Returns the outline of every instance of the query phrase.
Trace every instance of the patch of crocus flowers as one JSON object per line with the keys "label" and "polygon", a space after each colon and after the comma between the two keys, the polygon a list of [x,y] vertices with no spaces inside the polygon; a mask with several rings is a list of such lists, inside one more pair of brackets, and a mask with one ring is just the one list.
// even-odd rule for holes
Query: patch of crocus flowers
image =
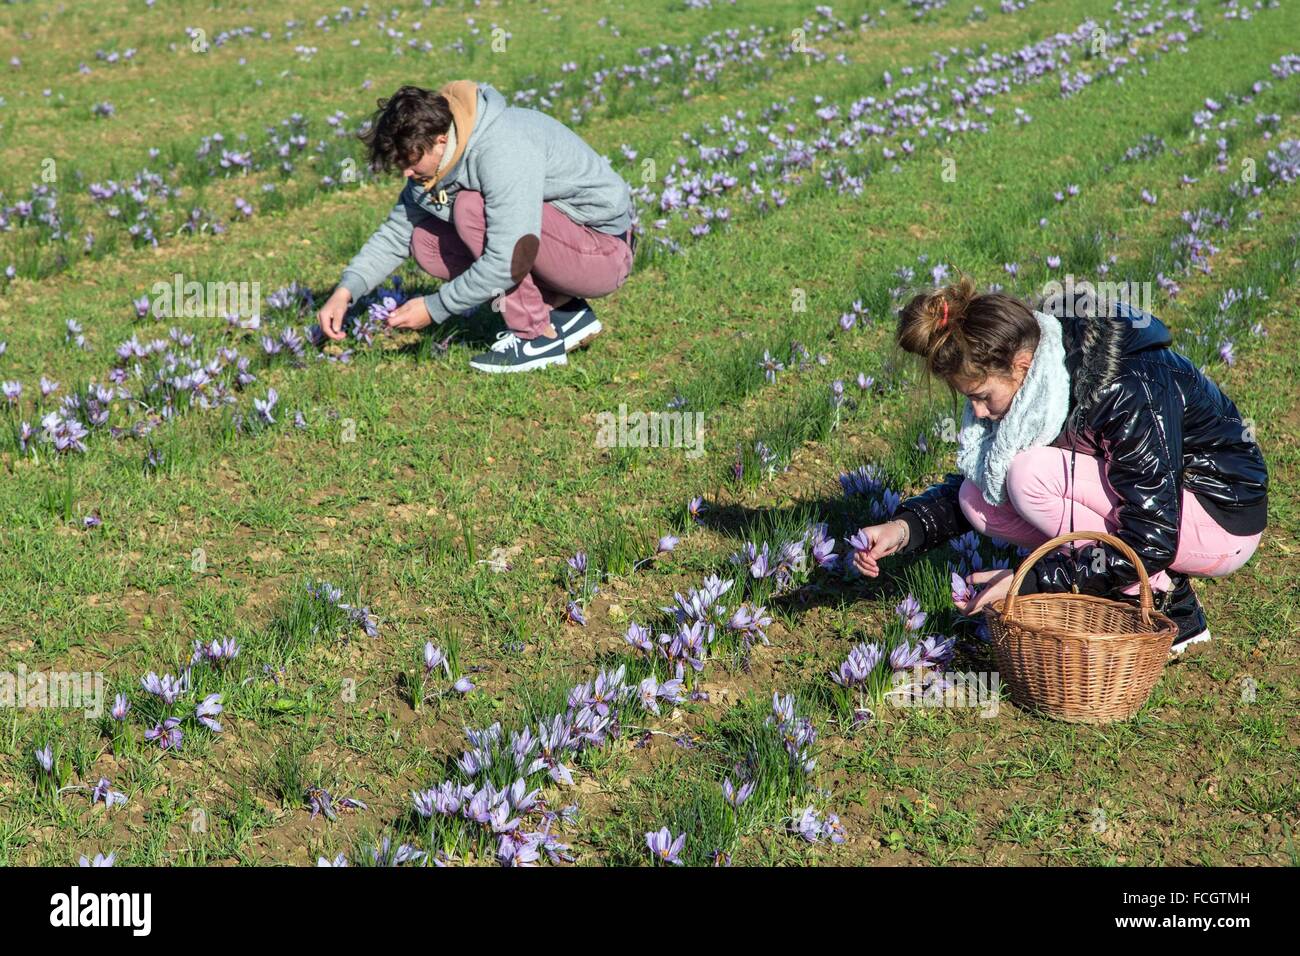
{"label": "patch of crocus flowers", "polygon": [[356,606],[342,600],[343,596],[341,589],[323,581],[309,583],[305,585],[308,596],[316,601],[323,609],[340,611],[347,622],[351,622],[369,637],[378,637],[378,621],[367,606]]}
{"label": "patch of crocus flowers", "polygon": [[319,815],[323,815],[330,821],[337,820],[337,810],[368,809],[367,805],[362,801],[349,797],[337,798],[328,790],[319,786],[308,786],[304,794],[311,811],[310,819],[314,819]]}
{"label": "patch of crocus flowers", "polygon": [[[871,463],[840,475],[839,480],[844,496],[849,499],[864,498],[868,500],[867,517],[872,523],[881,523],[893,518],[902,499],[901,493],[887,487],[885,477],[876,464]],[[870,541],[863,536],[856,541],[849,541],[854,550],[870,550]]]}
{"label": "patch of crocus flowers", "polygon": [[[158,675],[151,670],[141,681],[142,688],[149,694],[159,699],[165,707],[170,708],[192,689],[191,668],[187,668],[178,678],[170,674]],[[184,737],[182,726],[183,715],[172,714],[161,719],[145,731],[144,737],[163,751],[173,751],[181,749]],[[191,716],[194,720],[214,733],[220,733],[224,730],[218,718],[223,713],[222,694],[210,693],[196,704]],[[129,705],[120,694],[111,712],[112,719],[119,722],[125,722]]]}
{"label": "patch of crocus flowers", "polygon": [[[651,248],[676,253],[685,242],[710,235],[712,222],[731,219],[734,206],[750,205],[759,215],[785,204],[788,191],[810,181],[845,194],[861,193],[866,179],[878,167],[897,174],[901,161],[917,154],[920,142],[941,143],[962,135],[989,133],[987,118],[995,113],[993,102],[1022,88],[1058,78],[1060,95],[1069,98],[1101,76],[1121,82],[1138,64],[1121,52],[1141,35],[1178,43],[1164,45],[1172,52],[1185,52],[1188,36],[1171,14],[1144,20],[1140,26],[1125,19],[1104,35],[1107,68],[1093,73],[1071,68],[1071,51],[1090,42],[1097,31],[1097,21],[1088,17],[1074,27],[1006,52],[962,50],[963,67],[951,62],[958,51],[932,51],[928,64],[899,70],[913,82],[898,84],[888,71],[882,77],[885,93],[834,104],[817,95],[801,102],[795,95],[772,103],[752,117],[743,109],[681,136],[687,151],[676,158],[658,188],[644,184],[633,191],[642,209],[641,220],[660,233]],[[769,354],[761,364],[770,381],[781,368]],[[624,158],[635,163],[637,151],[624,147]],[[817,163],[822,173],[816,180],[807,173]],[[679,231],[669,231],[673,218],[683,223]]]}
{"label": "patch of crocus flowers", "polygon": [[438,673],[446,682],[445,689],[435,692],[434,696],[439,697],[448,693],[467,694],[476,687],[468,676],[461,674],[453,674],[452,657],[442,648],[435,645],[431,642],[426,642],[423,649],[422,676],[419,682],[419,703],[427,702],[430,696],[426,688]]}
{"label": "patch of crocus flowers", "polygon": [[862,722],[870,712],[862,701],[864,695],[880,696],[886,684],[891,684],[894,692],[907,683],[901,675],[911,672],[923,681],[930,679],[928,675],[947,666],[955,652],[955,638],[935,635],[911,637],[922,629],[928,616],[914,595],[908,594],[894,609],[905,636],[891,645],[875,642],[862,642],[853,646],[845,659],[830,675],[833,682],[845,691],[858,691],[859,703],[854,712],[854,723]]}
{"label": "patch of crocus flowers", "polygon": [[[572,820],[577,808],[554,812],[547,807],[539,789],[529,787],[529,779],[543,773],[559,784],[570,785],[574,782],[568,765],[584,747],[599,747],[619,734],[619,709],[630,699],[630,690],[619,673],[601,672],[596,681],[576,686],[570,692],[568,710],[538,722],[535,734],[531,725],[505,735],[499,722],[483,730],[465,729],[470,746],[454,764],[464,779],[451,779],[411,795],[416,816],[430,822],[431,840],[444,842],[443,859],[478,842],[494,840],[497,861],[508,866],[534,866],[544,853],[552,862],[572,859],[551,829],[559,821]],[[493,783],[508,778],[509,784]]]}

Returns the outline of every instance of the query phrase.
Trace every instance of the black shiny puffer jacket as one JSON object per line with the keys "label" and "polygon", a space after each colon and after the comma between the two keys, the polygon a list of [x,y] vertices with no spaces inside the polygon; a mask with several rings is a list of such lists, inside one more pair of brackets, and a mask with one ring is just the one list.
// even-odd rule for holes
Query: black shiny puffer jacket
{"label": "black shiny puffer jacket", "polygon": [[[1070,409],[1064,429],[1051,445],[1094,456],[1103,462],[1108,479],[1119,498],[1117,535],[1139,555],[1149,575],[1157,574],[1171,563],[1177,550],[1183,487],[1193,492],[1212,518],[1234,535],[1254,535],[1266,526],[1268,472],[1262,453],[1234,403],[1186,358],[1172,349],[1169,328],[1148,313],[1119,303],[1108,318],[1061,318],[1071,389]],[[1096,567],[1091,549],[1047,555],[1034,565],[1019,593],[1070,591],[1073,583],[1083,593],[1112,597],[1138,579],[1134,565],[1115,549],[1102,544],[1105,562]],[[943,482],[901,503],[897,516],[909,525],[909,542],[902,555],[927,550],[971,529],[957,498],[964,476],[950,473]]]}

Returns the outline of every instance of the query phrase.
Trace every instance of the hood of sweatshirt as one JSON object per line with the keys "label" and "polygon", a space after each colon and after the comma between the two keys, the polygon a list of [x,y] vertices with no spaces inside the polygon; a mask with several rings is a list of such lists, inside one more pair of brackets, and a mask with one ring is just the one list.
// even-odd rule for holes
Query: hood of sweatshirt
{"label": "hood of sweatshirt", "polygon": [[447,99],[452,116],[452,126],[448,134],[449,152],[433,178],[419,181],[428,190],[454,181],[462,161],[474,143],[478,134],[490,127],[508,106],[503,95],[488,84],[479,84],[470,80],[458,80],[445,85],[437,91]]}

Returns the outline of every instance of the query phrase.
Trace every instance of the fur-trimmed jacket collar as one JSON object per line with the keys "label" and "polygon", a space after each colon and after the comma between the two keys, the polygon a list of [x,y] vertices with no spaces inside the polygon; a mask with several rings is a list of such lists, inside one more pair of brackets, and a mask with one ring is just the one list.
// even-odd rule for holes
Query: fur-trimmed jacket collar
{"label": "fur-trimmed jacket collar", "polygon": [[1077,430],[1086,422],[1089,412],[1103,391],[1119,377],[1125,357],[1150,349],[1167,348],[1172,345],[1172,336],[1169,330],[1159,319],[1137,308],[1119,303],[1110,317],[1082,316],[1062,318],[1067,368],[1071,375],[1071,410],[1066,426]]}

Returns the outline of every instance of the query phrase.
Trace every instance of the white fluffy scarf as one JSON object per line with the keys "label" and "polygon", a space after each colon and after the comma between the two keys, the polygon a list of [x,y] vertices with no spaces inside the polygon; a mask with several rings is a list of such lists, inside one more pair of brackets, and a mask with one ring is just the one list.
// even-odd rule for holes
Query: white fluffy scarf
{"label": "white fluffy scarf", "polygon": [[1059,435],[1068,413],[1070,386],[1060,321],[1052,316],[1034,310],[1041,332],[1040,339],[1025,379],[1017,391],[1006,415],[999,421],[977,419],[968,399],[958,439],[957,467],[965,476],[979,487],[986,501],[995,506],[1005,502],[1005,478],[1012,459],[1027,448],[1047,445]]}

